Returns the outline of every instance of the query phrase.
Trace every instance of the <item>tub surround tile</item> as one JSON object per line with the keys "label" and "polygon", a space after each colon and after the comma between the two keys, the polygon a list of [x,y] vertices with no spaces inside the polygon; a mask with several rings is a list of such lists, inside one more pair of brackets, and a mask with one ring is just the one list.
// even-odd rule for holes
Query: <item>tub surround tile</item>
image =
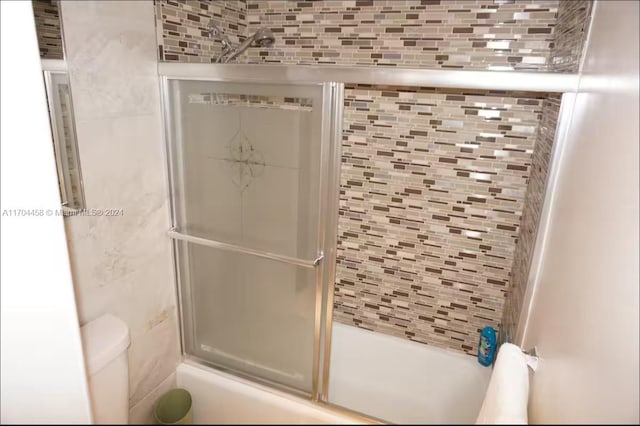
{"label": "tub surround tile", "polygon": [[170,240],[165,236],[169,225],[168,193],[160,111],[153,3],[137,1],[83,1],[61,3],[68,63],[76,120],[79,151],[82,165],[87,209],[112,209],[117,213],[111,216],[72,216],[65,219],[80,322],[85,323],[107,312],[122,318],[128,325],[131,337],[129,351],[130,405],[134,406],[174,371],[180,357]]}
{"label": "tub surround tile", "polygon": [[247,35],[266,25],[276,33],[276,43],[268,49],[248,49],[246,62],[255,63],[288,63],[393,66],[456,69],[507,69],[539,71],[545,69],[553,37],[558,1],[504,1],[482,0],[465,2],[408,0],[402,1],[335,1],[301,2],[247,0]]}
{"label": "tub surround tile", "polygon": [[129,363],[133,368],[129,371],[130,395],[130,407],[134,406],[150,393],[166,378],[175,372],[176,367],[180,360],[179,347],[176,343],[179,341],[177,311],[175,305],[157,312],[155,316],[150,319],[144,328],[132,336],[132,343],[129,353]]}
{"label": "tub surround tile", "polygon": [[[170,252],[166,246],[164,233],[154,230],[166,222],[164,205],[160,215],[156,211],[154,220],[149,222],[152,226],[126,232],[120,224],[102,220],[86,234],[82,232],[92,225],[86,221],[72,220],[66,221],[72,265],[76,287],[76,295],[79,301],[79,313],[81,322],[85,323],[99,316],[103,313],[109,312],[123,319],[128,325],[132,335],[144,330],[151,318],[155,317],[158,310],[175,306],[175,290],[169,286],[171,275]],[[147,234],[156,234],[152,239]]]}
{"label": "tub surround tile", "polygon": [[209,21],[218,24],[232,40],[242,39],[262,26],[270,27],[276,36],[276,43],[268,48],[251,48],[235,61],[256,63],[371,65],[430,68],[575,72],[580,60],[593,2],[586,0],[529,0],[523,1],[475,0],[459,2],[441,0],[351,1],[275,1],[247,0],[243,1],[189,1],[185,2],[157,1],[158,54],[161,61],[186,62],[213,62],[220,52],[220,43],[211,39],[206,32]]}
{"label": "tub surround tile", "polygon": [[542,106],[542,116],[538,132],[536,146],[532,159],[531,172],[528,183],[521,223],[521,228],[515,250],[511,272],[511,278],[507,294],[501,326],[503,333],[502,338],[511,341],[515,341],[518,323],[526,291],[529,272],[543,205],[547,181],[561,101],[560,95],[550,95],[544,102]]}
{"label": "tub surround tile", "polygon": [[131,1],[84,1],[80,2],[63,2],[62,7],[67,53],[67,65],[71,75],[74,106],[76,110],[76,120],[151,114],[156,114],[159,110],[159,97],[154,19],[149,17],[150,10],[153,16],[153,5],[147,2]]}
{"label": "tub surround tile", "polygon": [[[554,123],[556,98],[543,94],[365,86],[351,86],[346,90],[335,315],[336,321],[472,354],[476,352],[478,329],[488,324],[498,328],[514,274],[522,274],[531,228],[529,197],[531,164],[545,154]],[[277,40],[271,48],[250,48],[237,62],[259,63],[367,65],[429,68],[576,72],[590,18],[591,2],[546,0],[508,1],[332,1],[300,2],[247,0],[243,5],[245,14],[207,15],[234,37],[250,34],[263,25],[273,30]],[[156,2],[159,52],[174,48],[174,56],[161,56],[162,61],[209,62],[216,48],[205,38],[201,49],[189,36],[193,22],[176,26],[170,38],[164,27],[171,11],[184,14],[201,3]],[[511,323],[520,302],[514,300],[508,309]],[[225,2],[216,2],[221,7],[238,8]],[[514,290],[523,293],[522,284],[514,283]]]}
{"label": "tub surround tile", "polygon": [[[90,120],[76,120],[77,138],[86,138],[92,141],[80,147],[82,166],[91,169],[91,173],[84,178],[87,206],[119,205],[130,202],[129,208],[146,213],[168,200],[168,191],[165,184],[166,170],[158,167],[159,161],[165,161],[162,143],[162,128],[156,127],[160,118],[153,115],[130,116],[124,115],[120,117]],[[125,215],[123,220],[145,221],[145,217],[137,218],[129,218]],[[117,155],[117,165],[104,159]]]}
{"label": "tub surround tile", "polygon": [[[80,296],[79,312],[82,321],[96,316],[110,307],[127,321],[133,332],[144,324],[146,318],[153,313],[158,305],[163,307],[175,303],[172,282],[171,253],[165,232],[168,227],[168,196],[166,192],[160,131],[157,116],[138,116],[113,119],[80,121],[76,124],[83,168],[87,169],[84,180],[88,208],[111,208],[123,211],[114,216],[77,216],[67,218],[66,223],[75,279],[82,285],[78,290]],[[155,301],[150,303],[148,294],[153,294]]]}
{"label": "tub surround tile", "polygon": [[341,322],[430,344],[475,353],[480,329],[487,325],[498,327],[510,278],[510,272],[523,209],[532,156],[545,94],[369,86],[349,86],[345,92],[345,127],[343,137],[338,253],[334,318]]}
{"label": "tub surround tile", "polygon": [[593,1],[583,0],[572,0],[570,1],[560,1],[558,8],[558,15],[556,24],[554,42],[551,48],[549,66],[550,71],[574,73],[578,71],[580,62],[582,58],[589,25],[591,20],[591,14],[593,5]]}
{"label": "tub surround tile", "polygon": [[155,1],[156,20],[158,43],[158,54],[161,61],[212,63],[220,54],[222,49],[220,41],[212,39],[207,31],[210,23],[215,23],[232,42],[237,43],[243,40],[246,29],[246,1],[242,0],[218,1],[206,1],[188,0],[183,2],[167,1]]}
{"label": "tub surround tile", "polygon": [[161,383],[156,388],[151,391],[141,400],[132,407],[131,408],[129,414],[129,424],[156,424],[153,414],[153,409],[155,404],[159,397],[163,395],[166,392],[176,387],[176,374],[172,373]]}
{"label": "tub surround tile", "polygon": [[55,0],[33,0],[32,4],[34,15],[40,55],[41,59],[63,59],[63,46],[59,14],[59,2]]}

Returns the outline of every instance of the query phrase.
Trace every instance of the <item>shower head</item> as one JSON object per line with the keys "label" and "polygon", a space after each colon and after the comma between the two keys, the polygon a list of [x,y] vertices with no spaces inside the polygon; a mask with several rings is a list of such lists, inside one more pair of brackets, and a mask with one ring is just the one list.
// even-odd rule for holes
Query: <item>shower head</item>
{"label": "shower head", "polygon": [[254,33],[253,38],[253,42],[255,46],[260,47],[269,47],[275,42],[275,38],[272,32],[269,28],[265,27],[261,27]]}
{"label": "shower head", "polygon": [[248,37],[238,46],[234,48],[227,54],[223,53],[218,59],[217,62],[221,62],[226,63],[232,60],[241,54],[250,47],[266,47],[270,46],[276,41],[272,31],[266,27],[260,27],[255,33]]}

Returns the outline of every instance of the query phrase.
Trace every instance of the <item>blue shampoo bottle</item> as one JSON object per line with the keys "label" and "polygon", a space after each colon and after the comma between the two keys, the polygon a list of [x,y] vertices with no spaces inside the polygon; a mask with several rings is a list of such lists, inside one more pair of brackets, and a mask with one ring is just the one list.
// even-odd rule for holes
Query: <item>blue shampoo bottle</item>
{"label": "blue shampoo bottle", "polygon": [[478,347],[478,360],[481,365],[486,366],[490,366],[493,362],[495,356],[497,341],[497,334],[495,329],[489,326],[483,328],[480,335],[480,339]]}

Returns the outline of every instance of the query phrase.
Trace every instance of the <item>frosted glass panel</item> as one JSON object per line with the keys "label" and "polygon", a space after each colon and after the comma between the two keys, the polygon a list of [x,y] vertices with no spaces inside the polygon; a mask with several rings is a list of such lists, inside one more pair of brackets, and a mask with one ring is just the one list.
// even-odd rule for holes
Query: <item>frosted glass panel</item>
{"label": "frosted glass panel", "polygon": [[287,385],[307,392],[311,389],[312,373],[315,301],[315,270],[251,256],[181,242],[184,250],[188,246],[185,258],[188,264],[186,273],[194,284],[190,294],[194,327],[189,352],[201,358],[229,368]]}
{"label": "frosted glass panel", "polygon": [[321,111],[314,106],[321,104],[322,89],[318,86],[285,86],[198,82],[176,82],[174,90],[180,101],[180,115],[178,156],[182,157],[179,189],[183,208],[179,215],[178,227],[181,232],[200,237],[299,258],[312,259],[317,256],[317,213],[319,200],[320,140]]}
{"label": "frosted glass panel", "polygon": [[177,233],[188,240],[177,242],[186,353],[219,366],[244,373],[311,393],[313,376],[317,269],[311,262],[320,254],[319,227],[320,186],[322,157],[321,146],[325,110],[322,85],[301,85],[244,84],[200,81],[170,81],[170,150],[174,220]]}

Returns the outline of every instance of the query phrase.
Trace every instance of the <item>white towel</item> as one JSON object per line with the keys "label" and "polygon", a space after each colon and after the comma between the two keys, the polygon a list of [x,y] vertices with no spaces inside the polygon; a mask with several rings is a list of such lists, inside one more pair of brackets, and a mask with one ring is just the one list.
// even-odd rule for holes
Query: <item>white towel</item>
{"label": "white towel", "polygon": [[527,411],[529,389],[529,376],[526,356],[518,346],[506,342],[500,346],[483,404],[477,417],[476,424],[528,424]]}

